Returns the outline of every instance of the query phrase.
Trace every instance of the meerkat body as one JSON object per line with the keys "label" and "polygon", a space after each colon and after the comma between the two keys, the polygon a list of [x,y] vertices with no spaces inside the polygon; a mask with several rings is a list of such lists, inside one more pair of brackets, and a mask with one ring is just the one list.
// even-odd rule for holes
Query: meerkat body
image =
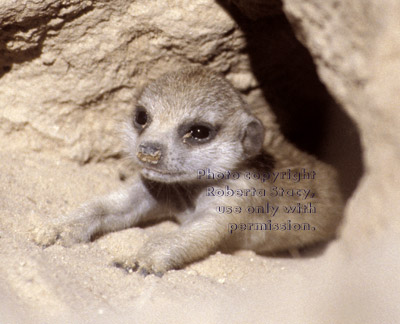
{"label": "meerkat body", "polygon": [[332,238],[341,217],[342,207],[334,172],[331,168],[295,148],[284,140],[276,126],[264,124],[250,112],[238,92],[221,76],[202,68],[187,68],[176,72],[168,73],[145,87],[138,100],[131,119],[126,123],[125,140],[127,152],[137,166],[137,173],[130,185],[116,192],[83,205],[74,213],[53,226],[52,230],[39,231],[35,241],[45,245],[53,244],[58,241],[64,245],[90,241],[93,236],[130,227],[151,220],[161,220],[167,217],[174,217],[181,225],[177,231],[149,239],[136,255],[123,262],[125,267],[139,269],[144,274],[153,273],[160,274],[206,256],[218,249],[252,249],[257,252],[278,251],[301,247],[320,241]]}

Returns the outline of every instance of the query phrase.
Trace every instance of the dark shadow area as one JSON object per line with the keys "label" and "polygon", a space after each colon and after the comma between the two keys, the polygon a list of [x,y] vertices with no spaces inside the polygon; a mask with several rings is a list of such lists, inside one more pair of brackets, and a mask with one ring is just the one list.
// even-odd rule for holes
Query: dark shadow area
{"label": "dark shadow area", "polygon": [[346,200],[350,197],[363,173],[362,152],[358,131],[354,123],[341,107],[337,104],[317,75],[316,67],[309,52],[296,38],[290,24],[284,14],[273,15],[253,21],[243,14],[230,2],[219,0],[217,2],[231,15],[245,34],[247,45],[245,51],[249,55],[253,72],[262,88],[263,94],[277,117],[278,122],[285,137],[301,149],[336,167],[339,173],[339,179],[343,194]]}
{"label": "dark shadow area", "polygon": [[275,258],[286,258],[290,259],[295,258],[314,258],[323,255],[330,242],[319,242],[312,245],[296,249],[287,250],[278,252],[270,253],[257,253],[258,255]]}

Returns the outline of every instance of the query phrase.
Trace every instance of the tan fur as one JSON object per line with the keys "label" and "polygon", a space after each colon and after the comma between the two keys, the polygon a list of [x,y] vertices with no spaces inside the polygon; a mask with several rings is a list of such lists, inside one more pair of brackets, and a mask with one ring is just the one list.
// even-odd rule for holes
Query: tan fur
{"label": "tan fur", "polygon": [[[124,138],[127,152],[137,167],[137,173],[131,184],[117,192],[84,205],[71,215],[57,220],[51,228],[38,230],[35,239],[39,244],[48,245],[58,242],[67,246],[77,243],[89,241],[93,236],[134,226],[150,219],[160,220],[173,216],[181,225],[178,231],[150,239],[140,250],[138,254],[120,262],[124,267],[137,270],[144,274],[152,273],[161,274],[170,269],[179,268],[190,262],[205,257],[218,249],[233,249],[244,248],[262,252],[278,251],[301,247],[332,238],[342,215],[342,204],[334,172],[330,167],[297,149],[283,138],[273,121],[267,119],[262,123],[250,111],[238,92],[221,76],[203,68],[187,68],[176,72],[168,73],[145,87],[140,96],[133,114],[127,122]],[[295,181],[289,179],[278,179],[274,182],[243,178],[246,172],[265,174],[289,171],[300,172],[304,169],[315,174],[315,179]],[[211,196],[206,194],[218,190],[244,190],[253,188],[267,192],[267,196]],[[289,221],[293,223],[308,224],[316,230],[259,230],[268,222],[281,224]],[[275,186],[290,190],[305,189],[303,197],[270,197],[271,189]],[[316,208],[316,213],[286,213],[283,207],[310,203]],[[209,179],[200,176],[203,171],[208,169],[214,174],[236,172],[240,175],[239,179]],[[275,213],[253,214],[246,212],[247,207],[267,206],[266,203],[281,207]],[[218,213],[217,206],[237,206],[242,208],[242,213]],[[310,190],[315,196],[304,200],[306,190]]]}

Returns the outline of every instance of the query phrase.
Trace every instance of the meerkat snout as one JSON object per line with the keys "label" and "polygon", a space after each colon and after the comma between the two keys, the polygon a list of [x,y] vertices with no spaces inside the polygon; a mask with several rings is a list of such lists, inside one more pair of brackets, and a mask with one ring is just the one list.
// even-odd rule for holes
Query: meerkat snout
{"label": "meerkat snout", "polygon": [[143,162],[153,164],[158,164],[161,158],[162,154],[162,145],[159,143],[150,142],[146,142],[139,145],[139,150],[137,154],[138,159]]}

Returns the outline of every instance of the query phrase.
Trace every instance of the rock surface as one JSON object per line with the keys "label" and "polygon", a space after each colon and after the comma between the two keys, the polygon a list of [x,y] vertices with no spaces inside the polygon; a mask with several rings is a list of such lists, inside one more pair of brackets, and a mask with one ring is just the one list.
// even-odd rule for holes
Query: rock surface
{"label": "rock surface", "polygon": [[344,238],[349,240],[355,235],[360,237],[359,245],[363,248],[363,244],[371,239],[370,235],[377,238],[390,232],[399,234],[400,222],[397,216],[400,206],[398,195],[400,176],[395,166],[400,164],[400,134],[397,130],[400,124],[399,101],[400,79],[398,71],[400,64],[400,41],[398,37],[400,30],[400,4],[396,1],[348,1],[344,2],[332,1],[321,2],[286,0],[285,10],[298,36],[307,47],[315,59],[320,77],[337,100],[356,122],[361,136],[365,170],[365,175],[353,198],[348,205],[348,222],[344,229]]}
{"label": "rock surface", "polygon": [[[0,321],[13,323],[40,322],[98,323],[113,320],[124,323],[134,315],[138,323],[176,322],[195,323],[249,322],[312,323],[391,323],[400,317],[398,310],[400,283],[397,275],[399,266],[400,191],[400,131],[399,97],[400,89],[400,5],[397,0],[282,0],[217,1],[209,0],[114,1],[98,0],[4,0],[0,8],[0,162],[1,169],[0,204]],[[166,223],[147,229],[131,229],[103,237],[96,242],[65,249],[57,246],[42,250],[26,238],[31,226],[72,209],[82,202],[117,185],[121,145],[117,135],[119,122],[131,111],[137,90],[148,79],[186,64],[201,64],[223,73],[246,97],[259,113],[270,116],[274,113],[286,136],[300,146],[337,166],[347,202],[345,220],[340,237],[323,252],[303,258],[268,258],[244,251],[231,255],[218,254],[161,278],[129,276],[110,266],[111,256],[141,245],[149,233],[174,229],[174,224]]]}
{"label": "rock surface", "polygon": [[53,151],[57,146],[57,151],[64,156],[82,162],[117,156],[121,148],[113,133],[116,127],[115,121],[124,116],[132,107],[136,90],[144,81],[182,65],[192,63],[202,64],[207,62],[217,70],[222,71],[232,70],[232,76],[243,90],[255,83],[248,70],[245,55],[239,53],[245,45],[245,40],[232,19],[212,1],[158,1],[150,6],[147,1],[65,1],[49,0],[35,1],[33,5],[21,0],[8,3],[0,9],[0,27],[7,32],[2,32],[0,42],[0,60],[3,76],[0,80],[0,104],[1,136],[8,138],[5,149],[18,148],[39,151]]}

